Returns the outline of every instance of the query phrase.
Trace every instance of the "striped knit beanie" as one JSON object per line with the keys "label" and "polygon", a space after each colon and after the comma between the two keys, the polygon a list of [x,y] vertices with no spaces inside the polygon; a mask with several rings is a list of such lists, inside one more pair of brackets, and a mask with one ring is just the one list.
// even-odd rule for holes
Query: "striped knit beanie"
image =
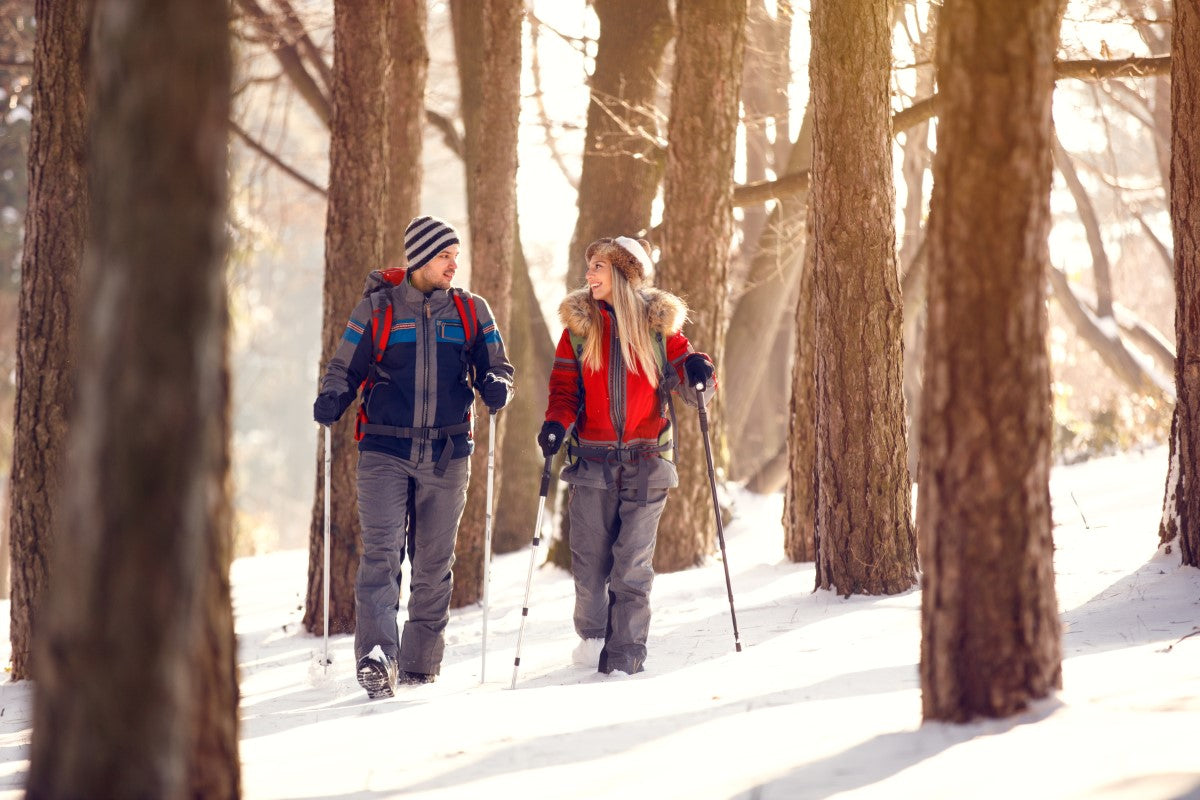
{"label": "striped knit beanie", "polygon": [[424,266],[441,251],[454,244],[459,244],[459,239],[454,229],[443,220],[429,216],[423,216],[412,219],[405,232],[405,254],[409,273]]}

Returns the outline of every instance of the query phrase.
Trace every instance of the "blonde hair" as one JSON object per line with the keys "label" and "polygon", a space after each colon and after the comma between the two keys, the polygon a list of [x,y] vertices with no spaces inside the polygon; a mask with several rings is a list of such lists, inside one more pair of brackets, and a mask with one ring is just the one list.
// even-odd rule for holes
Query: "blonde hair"
{"label": "blonde hair", "polygon": [[[640,264],[635,257],[611,239],[605,238],[592,243],[586,250],[585,258],[589,263],[597,254],[610,260],[612,289],[611,299],[622,358],[627,369],[645,376],[652,386],[658,386],[658,368],[654,353],[654,345],[648,321],[646,301],[626,277],[633,263],[638,265],[636,275],[642,272]],[[602,370],[604,347],[604,325],[599,303],[589,295],[589,311],[590,323],[581,358],[582,364],[593,371]],[[643,240],[638,241],[648,253],[649,245]]]}

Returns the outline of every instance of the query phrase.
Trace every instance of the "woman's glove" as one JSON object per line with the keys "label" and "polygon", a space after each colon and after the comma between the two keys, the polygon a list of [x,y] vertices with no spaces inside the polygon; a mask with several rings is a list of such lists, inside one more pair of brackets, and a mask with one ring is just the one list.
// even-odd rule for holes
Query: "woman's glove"
{"label": "woman's glove", "polygon": [[707,385],[708,380],[714,375],[715,369],[712,363],[703,355],[699,353],[692,353],[684,360],[684,369],[688,384],[693,388],[699,385]]}
{"label": "woman's glove", "polygon": [[545,421],[537,438],[544,458],[549,458],[558,452],[562,445],[565,435],[565,428],[559,423],[555,421]]}

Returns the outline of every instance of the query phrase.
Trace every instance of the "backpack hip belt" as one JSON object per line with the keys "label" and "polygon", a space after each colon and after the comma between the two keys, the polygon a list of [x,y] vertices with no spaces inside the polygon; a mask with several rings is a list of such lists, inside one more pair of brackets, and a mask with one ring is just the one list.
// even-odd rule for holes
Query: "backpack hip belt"
{"label": "backpack hip belt", "polygon": [[[656,446],[618,447],[591,447],[568,444],[568,455],[601,462],[606,484],[611,488],[615,486],[619,491],[621,483],[613,477],[612,465],[622,463],[641,463],[657,457],[674,447],[670,441]],[[637,481],[637,501],[639,507],[645,507],[648,501],[649,477],[650,469],[643,467],[638,470]]]}
{"label": "backpack hip belt", "polygon": [[454,444],[449,440],[452,436],[470,433],[471,421],[454,425],[440,427],[401,427],[369,423],[364,423],[359,426],[359,431],[364,435],[392,436],[398,438],[427,440],[446,439],[442,453],[435,466],[435,474],[440,475],[444,474],[451,458]]}

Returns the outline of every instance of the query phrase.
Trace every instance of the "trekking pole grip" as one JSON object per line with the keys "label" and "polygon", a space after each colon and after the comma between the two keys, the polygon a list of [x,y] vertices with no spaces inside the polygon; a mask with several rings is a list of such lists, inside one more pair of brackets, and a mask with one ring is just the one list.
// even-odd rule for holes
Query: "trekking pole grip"
{"label": "trekking pole grip", "polygon": [[[548,496],[551,474],[552,461],[554,453],[545,457],[544,468],[542,473],[539,494],[540,497],[544,498]],[[553,434],[549,434],[548,439],[551,444],[558,438]]]}

